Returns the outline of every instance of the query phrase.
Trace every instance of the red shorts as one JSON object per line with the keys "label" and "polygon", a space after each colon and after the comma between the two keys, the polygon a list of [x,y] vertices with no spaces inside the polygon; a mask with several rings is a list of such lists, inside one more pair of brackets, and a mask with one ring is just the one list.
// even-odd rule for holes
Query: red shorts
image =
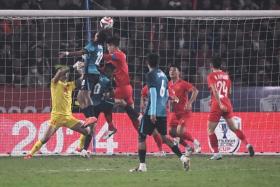
{"label": "red shorts", "polygon": [[173,127],[177,127],[179,125],[186,126],[188,123],[191,116],[191,112],[184,113],[178,114],[171,112],[173,113],[169,113],[169,117],[167,118],[169,118],[168,122],[169,126]]}
{"label": "red shorts", "polygon": [[208,117],[208,120],[212,122],[219,122],[221,117],[224,117],[225,119],[229,119],[233,117],[233,109],[231,104],[229,103],[223,103],[227,108],[228,111],[226,112],[222,112],[219,107],[218,103],[214,102],[216,103],[212,103],[211,106],[210,113]]}
{"label": "red shorts", "polygon": [[126,86],[116,87],[114,91],[115,97],[117,99],[122,99],[126,101],[128,105],[130,105],[134,104],[133,96],[133,92],[132,87],[131,85],[124,85]]}

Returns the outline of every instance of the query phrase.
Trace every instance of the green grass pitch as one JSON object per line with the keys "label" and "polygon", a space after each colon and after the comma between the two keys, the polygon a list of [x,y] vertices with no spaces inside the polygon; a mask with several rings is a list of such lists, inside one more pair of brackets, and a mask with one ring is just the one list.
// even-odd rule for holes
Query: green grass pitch
{"label": "green grass pitch", "polygon": [[225,156],[222,160],[216,161],[211,161],[205,156],[195,156],[191,158],[191,169],[187,173],[183,169],[181,163],[175,156],[168,156],[163,158],[148,156],[147,161],[148,173],[129,173],[128,170],[138,165],[138,160],[136,156],[94,156],[90,159],[86,159],[75,156],[50,156],[48,157],[35,157],[30,160],[23,160],[22,157],[0,157],[0,187],[73,187],[85,187],[89,186],[94,187],[163,187],[184,187],[228,187],[232,186],[237,187],[241,186],[248,187],[275,187],[280,185],[280,158],[276,156],[257,156],[253,158],[242,156]]}

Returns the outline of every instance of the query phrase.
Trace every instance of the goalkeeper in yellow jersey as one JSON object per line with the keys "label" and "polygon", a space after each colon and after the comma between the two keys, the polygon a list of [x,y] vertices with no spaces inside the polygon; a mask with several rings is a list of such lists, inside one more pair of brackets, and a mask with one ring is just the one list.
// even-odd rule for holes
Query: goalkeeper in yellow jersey
{"label": "goalkeeper in yellow jersey", "polygon": [[52,104],[51,119],[49,120],[49,124],[47,129],[43,137],[34,144],[28,155],[23,158],[26,159],[30,159],[50,138],[57,130],[58,128],[62,127],[66,127],[78,132],[84,135],[91,135],[92,131],[89,125],[95,125],[98,120],[94,117],[87,118],[86,122],[84,123],[77,119],[72,115],[72,93],[75,88],[81,83],[80,79],[73,81],[69,81],[69,74],[71,68],[67,67],[63,67],[58,69],[55,75],[51,81],[51,94]]}

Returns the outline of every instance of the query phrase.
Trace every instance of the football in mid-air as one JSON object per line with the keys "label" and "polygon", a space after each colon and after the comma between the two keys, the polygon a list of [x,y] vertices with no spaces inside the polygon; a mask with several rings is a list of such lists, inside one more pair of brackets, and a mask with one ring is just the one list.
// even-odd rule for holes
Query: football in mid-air
{"label": "football in mid-air", "polygon": [[111,29],[113,26],[114,22],[112,18],[110,17],[104,17],[100,20],[100,24],[101,28],[106,29]]}

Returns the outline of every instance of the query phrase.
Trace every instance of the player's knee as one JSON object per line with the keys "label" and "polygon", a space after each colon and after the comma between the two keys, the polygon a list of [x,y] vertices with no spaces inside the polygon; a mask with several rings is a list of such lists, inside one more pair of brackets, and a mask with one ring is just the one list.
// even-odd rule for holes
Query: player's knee
{"label": "player's knee", "polygon": [[138,139],[139,143],[145,142],[146,139],[146,135],[141,133],[139,133]]}
{"label": "player's knee", "polygon": [[207,129],[208,133],[208,135],[210,135],[214,133],[215,129],[214,129],[210,127],[208,127],[208,131]]}

